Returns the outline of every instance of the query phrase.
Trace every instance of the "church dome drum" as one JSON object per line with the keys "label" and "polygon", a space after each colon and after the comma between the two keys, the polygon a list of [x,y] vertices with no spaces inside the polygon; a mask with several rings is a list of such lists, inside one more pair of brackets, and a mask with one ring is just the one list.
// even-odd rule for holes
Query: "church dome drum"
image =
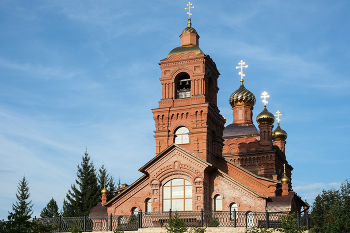
{"label": "church dome drum", "polygon": [[254,94],[245,88],[243,84],[236,90],[236,91],[232,93],[229,99],[229,102],[232,107],[243,105],[250,106],[254,107],[256,100]]}
{"label": "church dome drum", "polygon": [[284,141],[286,140],[288,135],[287,135],[286,131],[284,131],[280,126],[278,122],[278,125],[276,129],[272,132],[272,137],[274,141]]}
{"label": "church dome drum", "polygon": [[270,124],[272,125],[274,123],[275,119],[274,115],[267,110],[266,107],[267,106],[264,106],[264,110],[256,117],[256,122],[257,120],[258,124]]}

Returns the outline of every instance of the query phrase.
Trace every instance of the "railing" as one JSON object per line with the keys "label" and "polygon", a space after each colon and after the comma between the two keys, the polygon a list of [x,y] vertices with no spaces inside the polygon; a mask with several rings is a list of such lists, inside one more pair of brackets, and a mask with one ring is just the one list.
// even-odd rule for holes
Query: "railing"
{"label": "railing", "polygon": [[[112,231],[119,227],[126,231],[134,231],[140,228],[147,228],[164,227],[168,225],[168,220],[176,214],[183,220],[188,227],[248,227],[259,226],[271,228],[276,227],[281,228],[282,216],[289,214],[284,212],[262,212],[240,211],[177,211],[179,212],[170,211],[168,212],[152,212],[148,213],[140,212],[138,214],[128,215],[113,215],[101,217],[89,217],[85,216],[81,217],[64,217],[48,218],[34,219],[45,225],[53,225],[57,228],[53,232],[70,232],[69,228],[78,227],[84,232]],[[310,220],[308,214],[298,212],[296,213],[297,225],[296,227],[305,226],[309,229]]]}

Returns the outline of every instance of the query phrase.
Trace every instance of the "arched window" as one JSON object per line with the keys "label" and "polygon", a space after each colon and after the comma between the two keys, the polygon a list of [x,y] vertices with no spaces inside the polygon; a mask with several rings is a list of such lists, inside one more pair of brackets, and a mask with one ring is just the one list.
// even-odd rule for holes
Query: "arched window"
{"label": "arched window", "polygon": [[238,217],[238,205],[235,203],[231,203],[230,206],[231,219],[234,219],[235,217],[234,213],[236,213],[236,220]]}
{"label": "arched window", "polygon": [[214,199],[214,210],[217,211],[222,211],[222,197],[220,195],[216,195]]}
{"label": "arched window", "polygon": [[175,132],[175,144],[188,144],[189,142],[189,130],[185,127],[182,127],[178,128]]}
{"label": "arched window", "polygon": [[186,73],[182,73],[180,77],[178,78],[177,83],[177,98],[181,99],[184,98],[190,98],[191,96],[191,85],[190,76]]}
{"label": "arched window", "polygon": [[133,207],[131,211],[131,212],[133,215],[137,215],[138,213],[139,212],[137,207]]}
{"label": "arched window", "polygon": [[249,227],[254,227],[254,216],[253,212],[249,211],[248,211],[246,215],[246,226]]}
{"label": "arched window", "polygon": [[146,208],[145,209],[147,210],[145,211],[149,213],[152,212],[152,200],[153,199],[150,198],[146,199],[146,203],[145,201],[146,205]]}
{"label": "arched window", "polygon": [[175,179],[168,181],[163,187],[163,211],[169,211],[170,209],[173,211],[192,211],[192,186],[190,182],[184,179]]}

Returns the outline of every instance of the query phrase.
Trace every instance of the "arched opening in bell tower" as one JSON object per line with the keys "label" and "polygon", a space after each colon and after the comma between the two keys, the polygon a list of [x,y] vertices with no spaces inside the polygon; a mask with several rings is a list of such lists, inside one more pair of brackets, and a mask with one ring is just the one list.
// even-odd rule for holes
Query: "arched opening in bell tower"
{"label": "arched opening in bell tower", "polygon": [[176,98],[181,99],[186,98],[190,98],[191,96],[191,83],[190,76],[186,73],[180,73],[177,78],[176,87]]}

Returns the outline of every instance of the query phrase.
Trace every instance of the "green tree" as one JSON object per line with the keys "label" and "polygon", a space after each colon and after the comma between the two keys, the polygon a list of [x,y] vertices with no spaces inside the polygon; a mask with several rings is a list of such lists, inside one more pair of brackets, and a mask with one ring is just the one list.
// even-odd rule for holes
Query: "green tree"
{"label": "green tree", "polygon": [[58,217],[59,215],[58,210],[58,206],[53,197],[49,202],[46,207],[44,207],[40,214],[41,217],[44,218],[49,218]]}
{"label": "green tree", "polygon": [[183,219],[180,219],[180,218],[177,212],[175,212],[175,213],[168,221],[168,226],[165,226],[166,229],[168,233],[181,233],[186,232],[188,228],[187,227]]}
{"label": "green tree", "polygon": [[350,232],[350,185],[347,179],[341,185],[340,189],[338,190],[333,189],[329,190],[323,190],[321,194],[317,196],[313,204],[311,213],[312,225],[311,232]]}
{"label": "green tree", "polygon": [[96,205],[99,200],[99,196],[100,192],[98,185],[97,180],[95,169],[92,160],[90,163],[90,157],[87,150],[82,158],[80,166],[78,164],[77,178],[75,184],[71,185],[71,190],[69,190],[63,203],[63,216],[72,217],[88,215],[92,207]]}
{"label": "green tree", "polygon": [[107,199],[108,200],[112,199],[114,196],[114,194],[115,193],[111,192],[116,190],[116,186],[114,181],[113,176],[108,173],[107,170],[103,164],[99,170],[98,177],[99,195],[101,199],[101,191],[104,187],[105,177],[106,179],[107,189],[109,192]]}
{"label": "green tree", "polygon": [[112,192],[116,190],[116,187],[113,176],[111,175],[108,183],[108,187],[109,193],[107,199],[108,201],[112,199],[115,195],[115,194],[116,193]]}
{"label": "green tree", "polygon": [[117,185],[117,190],[121,189],[122,187],[120,177],[119,177]]}
{"label": "green tree", "polygon": [[32,213],[32,206],[31,201],[28,201],[30,195],[29,191],[28,182],[25,177],[24,175],[23,178],[18,184],[16,197],[17,199],[16,203],[12,205],[12,212],[9,212],[8,221],[5,227],[7,232],[11,233],[14,232],[18,233],[25,232],[30,228],[32,224],[30,220]]}

